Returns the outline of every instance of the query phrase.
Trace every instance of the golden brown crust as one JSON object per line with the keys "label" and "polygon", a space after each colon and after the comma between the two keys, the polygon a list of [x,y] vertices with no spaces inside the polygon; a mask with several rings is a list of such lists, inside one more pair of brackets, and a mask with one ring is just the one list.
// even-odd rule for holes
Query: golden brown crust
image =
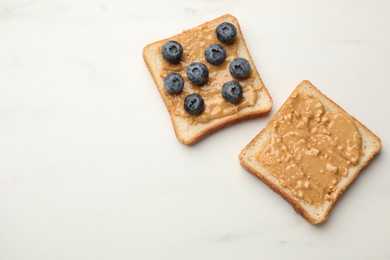
{"label": "golden brown crust", "polygon": [[[274,185],[269,179],[265,178],[262,174],[258,174],[258,171],[250,165],[246,164],[245,161],[240,158],[240,162],[242,166],[243,167],[249,172],[260,179],[266,184],[274,191],[277,193],[284,199],[291,204],[297,213],[298,213],[306,219],[311,223],[313,224],[317,224],[315,219],[311,218],[311,216],[307,214],[303,207],[295,200],[286,192],[278,186]],[[240,157],[242,156],[240,153]]]}
{"label": "golden brown crust", "polygon": [[365,168],[371,160],[380,150],[382,146],[380,138],[373,133],[355,118],[351,116],[337,104],[317,89],[311,82],[305,80],[300,83],[296,89],[297,90],[308,85],[311,90],[317,92],[321,96],[322,96],[340,111],[351,117],[356,125],[363,129],[363,132],[367,134],[374,139],[377,143],[376,149],[370,153],[370,155],[365,160],[348,180],[348,181],[338,193],[334,200],[328,205],[321,219],[316,219],[311,216],[301,204],[281,187],[276,185],[262,174],[261,171],[253,167],[245,161],[245,157],[248,150],[255,145],[260,137],[267,132],[277,118],[276,116],[286,104],[290,98],[287,99],[275,114],[275,116],[270,120],[265,128],[259,132],[243,150],[239,153],[239,159],[242,166],[248,171],[259,178],[288,202],[292,205],[295,210],[309,222],[312,224],[319,224],[325,221],[334,205],[338,200],[343,192],[349,187],[359,174],[363,168]]}
{"label": "golden brown crust", "polygon": [[[179,36],[177,35],[152,43],[144,47],[143,52],[143,58],[147,67],[150,72],[155,83],[170,115],[176,136],[182,144],[190,145],[194,144],[219,129],[240,121],[258,117],[268,114],[272,106],[272,99],[263,83],[256,67],[257,66],[253,66],[252,71],[262,86],[261,90],[264,96],[269,100],[270,106],[266,108],[255,108],[244,111],[241,110],[239,113],[213,120],[205,124],[198,123],[203,126],[204,124],[205,128],[198,131],[190,137],[183,136],[179,127],[177,119],[173,112],[173,108],[170,107],[168,100],[164,92],[163,82],[160,77],[159,72],[153,68],[153,58],[148,57],[148,53],[155,48],[157,48],[170,39]],[[195,28],[212,23],[219,23],[225,20],[233,20],[237,28],[237,37],[241,38],[243,47],[250,60],[248,61],[254,65],[253,59],[251,57],[244,38],[242,34],[240,26],[236,18],[229,14],[227,14],[196,27]]]}
{"label": "golden brown crust", "polygon": [[[221,120],[217,123],[216,123],[209,127],[205,130],[198,132],[198,134],[193,136],[190,140],[182,139],[181,140],[179,136],[177,136],[182,143],[187,145],[191,145],[195,144],[207,136],[212,134],[216,131],[220,129],[228,126],[235,123],[246,120],[257,118],[261,116],[269,114],[270,111],[265,111],[260,113],[256,111],[252,112],[254,113],[248,113],[247,115],[238,117],[234,115],[234,118],[225,117],[223,121]],[[173,125],[175,125],[175,121],[172,121]],[[176,132],[177,127],[174,127]]]}

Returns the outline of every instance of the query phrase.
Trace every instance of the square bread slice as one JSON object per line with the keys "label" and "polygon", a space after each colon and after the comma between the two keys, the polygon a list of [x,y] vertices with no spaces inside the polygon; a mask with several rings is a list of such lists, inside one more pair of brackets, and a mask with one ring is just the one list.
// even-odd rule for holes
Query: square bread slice
{"label": "square bread slice", "polygon": [[241,165],[247,170],[259,178],[291,204],[295,210],[312,224],[317,224],[326,220],[330,211],[337,200],[353,181],[359,173],[381,149],[381,140],[361,123],[347,113],[309,82],[310,81],[302,81],[264,129],[242,150],[239,156]]}
{"label": "square bread slice", "polygon": [[[262,81],[248,50],[238,22],[234,16],[227,14],[192,29],[183,31],[182,33],[169,38],[152,43],[143,48],[143,58],[163,99],[171,118],[175,133],[179,141],[188,145],[192,144],[218,129],[240,120],[257,117],[270,112],[272,105],[272,100]],[[187,66],[194,62],[200,62],[206,65],[209,71],[209,80],[202,86],[197,86],[191,83],[186,74]],[[241,83],[243,90],[243,99],[237,104],[229,103],[222,98],[221,93],[222,85],[231,79]],[[169,41],[177,41],[183,46],[182,58],[178,64],[172,64],[164,60],[161,53],[162,46]],[[227,56],[225,61],[219,65],[208,64],[204,56],[204,51],[210,44],[221,44],[226,50]],[[196,116],[190,115],[184,111],[184,100],[187,95],[192,93],[198,93],[204,98],[204,108],[202,113]],[[164,79],[166,75],[173,72],[177,72],[184,78],[184,90],[178,94],[170,94],[164,90]],[[229,63],[236,58],[243,58],[247,60],[252,68],[248,77],[243,79],[234,78],[229,71]],[[218,40],[215,30],[223,21],[235,25],[238,34],[232,43],[225,43]]]}

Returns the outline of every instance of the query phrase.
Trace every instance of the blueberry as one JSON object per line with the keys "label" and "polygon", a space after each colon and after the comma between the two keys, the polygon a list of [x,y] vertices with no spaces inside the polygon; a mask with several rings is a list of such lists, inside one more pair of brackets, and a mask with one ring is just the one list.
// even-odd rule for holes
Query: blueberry
{"label": "blueberry", "polygon": [[169,74],[164,78],[164,88],[167,92],[171,94],[175,94],[180,93],[183,89],[184,85],[184,81],[182,77],[179,73],[174,72]]}
{"label": "blueberry", "polygon": [[236,37],[237,33],[237,30],[234,24],[226,22],[222,22],[216,29],[216,34],[218,39],[223,42],[228,43],[232,42]]}
{"label": "blueberry", "polygon": [[186,72],[187,75],[189,80],[194,84],[197,85],[201,85],[207,82],[209,74],[207,67],[202,63],[198,62],[194,62],[189,65]]}
{"label": "blueberry", "polygon": [[208,62],[213,65],[218,65],[224,62],[226,58],[226,51],[222,45],[218,44],[212,44],[207,47],[204,54],[207,61]]}
{"label": "blueberry", "polygon": [[243,95],[243,89],[241,85],[238,82],[234,81],[229,81],[224,84],[222,88],[222,92],[221,93],[223,98],[227,101],[231,103],[238,103],[241,99]]}
{"label": "blueberry", "polygon": [[163,58],[167,61],[171,63],[178,63],[183,53],[183,49],[179,42],[173,41],[167,41],[162,47],[162,52]]}
{"label": "blueberry", "polygon": [[201,95],[200,95],[196,93],[195,93],[187,95],[184,102],[184,107],[185,111],[191,115],[198,115],[203,111],[204,105],[204,101]]}
{"label": "blueberry", "polygon": [[251,71],[251,67],[249,63],[246,59],[242,58],[239,58],[232,60],[229,66],[229,70],[232,75],[233,76],[237,78],[245,78],[249,75]]}

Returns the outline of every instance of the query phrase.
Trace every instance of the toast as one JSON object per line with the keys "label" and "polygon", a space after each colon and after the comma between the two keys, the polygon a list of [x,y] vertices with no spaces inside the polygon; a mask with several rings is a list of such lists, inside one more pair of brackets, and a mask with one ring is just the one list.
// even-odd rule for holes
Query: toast
{"label": "toast", "polygon": [[381,149],[381,140],[361,123],[347,113],[309,82],[305,80],[301,82],[263,130],[242,150],[239,156],[241,165],[247,170],[259,178],[291,204],[296,211],[312,224],[318,224],[326,220],[330,211],[340,196],[348,187],[358,175],[359,173]]}
{"label": "toast", "polygon": [[[248,50],[238,22],[234,16],[227,14],[192,29],[183,31],[182,33],[169,38],[152,43],[143,48],[143,58],[163,99],[171,118],[175,133],[179,141],[188,145],[192,144],[220,128],[241,120],[257,117],[270,112],[272,105],[272,100],[262,81]],[[191,82],[186,74],[189,63],[200,62],[206,65],[209,71],[209,77],[207,82],[200,87]],[[229,103],[222,98],[221,91],[223,84],[234,79],[242,85],[243,93],[242,100],[238,103]],[[177,41],[182,45],[183,53],[180,61],[176,64],[167,62],[162,55],[162,46],[169,41]],[[226,50],[226,59],[221,65],[212,65],[206,61],[204,52],[209,44],[221,44]],[[233,77],[229,71],[229,64],[235,58],[244,58],[249,62],[251,69],[250,75],[246,78],[240,79]],[[198,115],[192,115],[185,112],[184,105],[185,97],[192,93],[198,93],[204,98],[204,110]],[[181,93],[175,94],[168,93],[164,88],[164,79],[168,74],[174,72],[179,73],[184,80],[184,87]],[[219,40],[216,35],[216,29],[223,21],[235,25],[237,32],[236,38],[230,43],[226,43]]]}

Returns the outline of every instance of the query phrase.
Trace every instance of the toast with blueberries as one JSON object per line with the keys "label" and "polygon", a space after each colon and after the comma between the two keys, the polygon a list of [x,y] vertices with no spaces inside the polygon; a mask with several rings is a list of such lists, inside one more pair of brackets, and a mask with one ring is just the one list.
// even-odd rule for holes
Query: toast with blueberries
{"label": "toast with blueberries", "polygon": [[377,136],[322,93],[308,81],[302,81],[264,129],[241,151],[239,158],[242,166],[263,181],[292,205],[294,209],[312,224],[318,224],[326,220],[330,211],[340,196],[349,186],[362,170],[381,149],[381,141]]}
{"label": "toast with blueberries", "polygon": [[272,100],[262,81],[248,50],[238,22],[234,16],[228,14],[169,38],[152,43],[146,46],[143,51],[143,57],[168,110],[178,140],[184,144],[191,145],[218,129],[238,121],[261,116],[269,112],[272,106]]}

